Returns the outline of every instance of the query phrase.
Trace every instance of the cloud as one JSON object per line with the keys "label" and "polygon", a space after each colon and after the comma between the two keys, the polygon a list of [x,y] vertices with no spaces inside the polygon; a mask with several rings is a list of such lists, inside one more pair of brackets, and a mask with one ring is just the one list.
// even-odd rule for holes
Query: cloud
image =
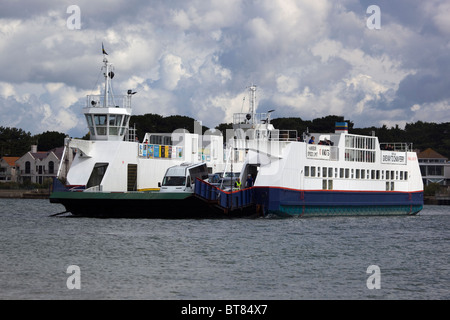
{"label": "cloud", "polygon": [[81,30],[68,30],[66,21],[70,15],[65,11],[74,2],[49,0],[34,2],[4,0],[0,14],[0,125],[15,126],[39,133],[43,130],[57,130],[81,137],[88,131],[81,112],[87,94],[98,93],[103,79],[100,68],[102,63],[101,42],[105,45],[109,61],[115,65],[114,93],[122,94],[130,88],[138,92],[133,98],[134,114],[157,113],[164,115],[177,114],[191,116],[211,128],[222,122],[231,122],[233,112],[248,111],[247,87],[253,83],[258,86],[257,96],[258,112],[276,109],[273,117],[287,116],[308,119],[336,114],[354,121],[356,126],[381,125],[385,123],[404,123],[424,119],[437,122],[450,121],[449,71],[450,72],[448,2],[443,0],[420,1],[416,0],[378,1],[381,12],[381,30],[371,30],[366,27],[368,1],[343,0],[339,1],[324,0],[308,1],[280,0],[234,0],[226,1],[174,0],[169,2],[161,0],[80,1]]}

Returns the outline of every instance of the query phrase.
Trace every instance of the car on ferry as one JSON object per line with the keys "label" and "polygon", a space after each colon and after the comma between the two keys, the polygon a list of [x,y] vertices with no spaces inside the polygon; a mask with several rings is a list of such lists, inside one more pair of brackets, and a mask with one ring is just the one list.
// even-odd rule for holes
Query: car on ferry
{"label": "car on ferry", "polygon": [[160,183],[160,192],[183,192],[192,193],[194,189],[195,182],[197,178],[203,180],[208,178],[208,169],[206,163],[200,163],[196,164],[188,163],[183,163],[183,164],[175,166],[168,168],[163,179],[162,183]]}

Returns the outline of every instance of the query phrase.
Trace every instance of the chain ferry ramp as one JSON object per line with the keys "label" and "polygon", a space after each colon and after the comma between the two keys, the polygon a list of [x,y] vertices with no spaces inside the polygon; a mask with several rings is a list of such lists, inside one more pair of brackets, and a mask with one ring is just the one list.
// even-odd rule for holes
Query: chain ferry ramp
{"label": "chain ferry ramp", "polygon": [[194,196],[200,200],[208,204],[211,210],[214,210],[224,216],[233,217],[257,217],[261,216],[260,207],[254,202],[254,191],[253,187],[235,191],[225,191],[203,180],[197,179],[195,185]]}

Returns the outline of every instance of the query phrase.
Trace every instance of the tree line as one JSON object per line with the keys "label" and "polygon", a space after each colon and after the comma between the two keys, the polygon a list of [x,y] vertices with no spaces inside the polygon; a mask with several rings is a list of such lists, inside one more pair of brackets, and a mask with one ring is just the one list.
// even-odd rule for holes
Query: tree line
{"label": "tree line", "polygon": [[[385,125],[379,127],[355,128],[352,120],[346,120],[340,116],[330,115],[325,117],[308,120],[290,117],[272,119],[271,123],[280,130],[297,130],[299,137],[304,132],[334,133],[336,122],[347,122],[349,131],[354,134],[369,135],[373,133],[378,137],[380,142],[412,142],[414,149],[423,150],[431,148],[450,159],[450,122],[442,123],[434,123],[418,121],[414,123],[406,123],[404,130],[397,126],[389,128]],[[28,152],[33,144],[37,145],[39,151],[46,151],[63,146],[66,133],[50,131],[35,135],[18,128],[0,127],[0,156],[21,156]],[[186,116],[170,116],[164,117],[157,114],[134,115],[130,119],[130,126],[136,128],[138,138],[141,142],[146,132],[151,133],[163,132],[170,133],[177,129],[185,129],[190,132],[194,133],[194,119]],[[222,123],[214,127],[224,133],[226,129],[232,129],[232,123]],[[202,126],[203,133],[210,128]],[[89,139],[89,134],[86,134],[82,139]]]}

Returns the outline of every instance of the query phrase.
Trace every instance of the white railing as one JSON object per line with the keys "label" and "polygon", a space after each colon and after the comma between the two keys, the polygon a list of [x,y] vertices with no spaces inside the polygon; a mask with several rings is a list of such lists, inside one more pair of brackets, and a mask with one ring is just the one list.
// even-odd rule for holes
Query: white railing
{"label": "white railing", "polygon": [[256,113],[252,115],[251,113],[237,113],[233,114],[233,123],[236,124],[245,124],[262,123],[266,123],[270,118],[270,113]]}
{"label": "white railing", "polygon": [[129,95],[109,96],[107,101],[107,105],[105,107],[105,96],[103,95],[88,95],[87,98],[87,107],[98,108],[107,107],[130,108],[131,108],[131,96]]}

